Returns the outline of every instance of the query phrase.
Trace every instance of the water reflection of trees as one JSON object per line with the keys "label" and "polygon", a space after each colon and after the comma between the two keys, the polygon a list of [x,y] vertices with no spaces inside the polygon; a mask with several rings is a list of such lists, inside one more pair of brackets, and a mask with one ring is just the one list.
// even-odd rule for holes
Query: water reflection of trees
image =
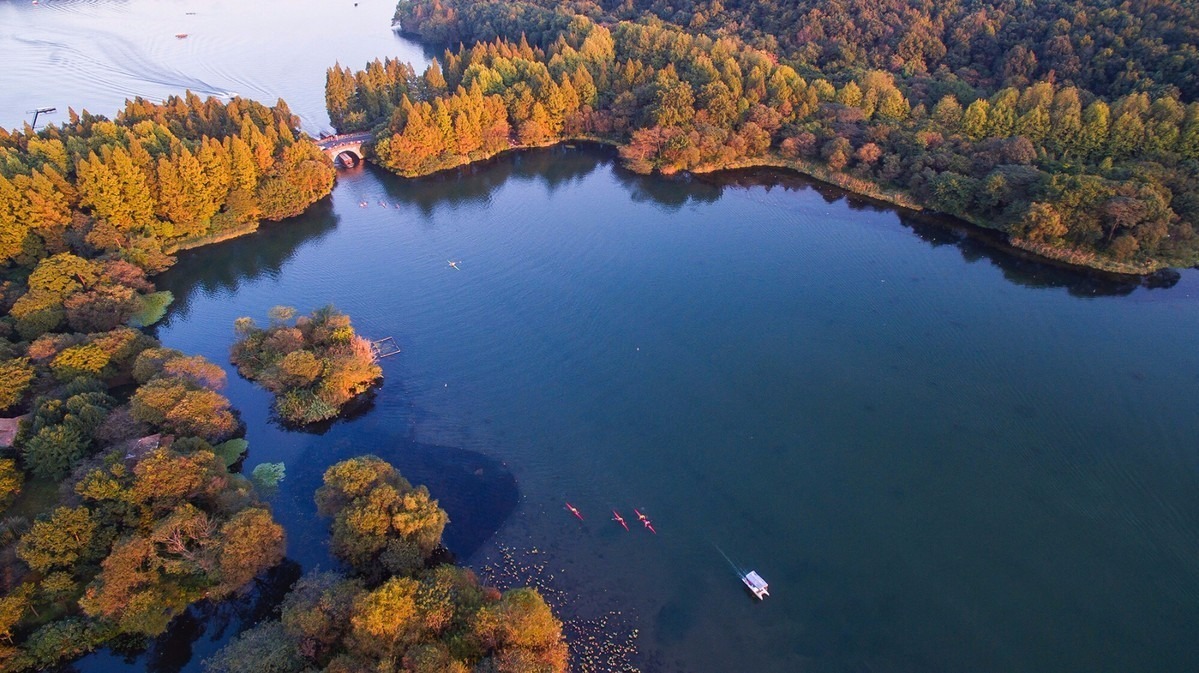
{"label": "water reflection of trees", "polygon": [[222,290],[235,291],[244,281],[277,274],[303,244],[323,238],[337,226],[338,217],[334,212],[331,198],[326,198],[316,204],[301,216],[275,223],[267,223],[256,233],[226,242],[181,253],[176,264],[169,270],[155,279],[157,287],[173,292],[175,300],[170,313],[187,315],[190,298],[197,289],[209,293]]}
{"label": "water reflection of trees", "polygon": [[1138,288],[1161,289],[1173,287],[1182,277],[1177,270],[1167,269],[1143,278],[1113,274],[1050,263],[1009,245],[1001,233],[975,226],[953,218],[904,210],[869,198],[849,193],[835,186],[784,169],[746,169],[703,177],[691,183],[710,183],[718,190],[716,199],[724,188],[750,189],[755,188],[815,191],[829,204],[842,200],[850,210],[863,212],[896,213],[902,226],[911,230],[917,237],[933,246],[951,245],[956,247],[964,259],[970,262],[986,261],[997,267],[1008,281],[1021,286],[1035,288],[1063,288],[1074,297],[1126,296]]}
{"label": "water reflection of trees", "polygon": [[[488,203],[492,194],[513,180],[541,184],[552,194],[564,186],[584,180],[602,166],[610,168],[616,181],[627,189],[634,201],[654,204],[671,213],[688,205],[718,202],[726,189],[783,189],[789,191],[814,191],[829,203],[841,201],[852,211],[897,212],[902,225],[933,246],[954,245],[969,262],[986,261],[1000,269],[1006,279],[1023,287],[1062,288],[1079,297],[1124,296],[1139,288],[1172,288],[1181,278],[1173,269],[1145,278],[1112,275],[1047,263],[1008,245],[1001,234],[952,219],[900,210],[788,170],[771,168],[728,171],[711,175],[643,176],[620,168],[613,149],[583,143],[576,148],[565,145],[504,154],[489,161],[421,179],[403,179],[370,167],[391,201],[411,205],[428,217],[442,208]],[[331,199],[326,199],[298,218],[265,227],[260,233],[215,246],[182,254],[177,265],[157,280],[160,286],[173,292],[177,303],[172,312],[185,314],[193,291],[235,290],[243,281],[278,272],[302,244],[322,238],[338,225]]]}
{"label": "water reflection of trees", "polygon": [[60,673],[98,673],[112,669],[112,654],[121,659],[121,670],[151,673],[178,673],[185,670],[199,670],[200,661],[214,652],[239,633],[273,614],[290,588],[301,575],[301,566],[288,558],[256,580],[246,592],[226,601],[197,603],[173,621],[162,635],[140,644],[133,643],[126,648],[84,657],[61,669]]}
{"label": "water reflection of trees", "polygon": [[511,180],[535,182],[544,186],[551,195],[563,186],[581,181],[596,170],[600,165],[611,162],[611,153],[599,149],[581,150],[560,146],[506,153],[492,159],[455,170],[416,179],[406,179],[395,176],[380,169],[368,167],[383,185],[390,200],[415,207],[426,217],[447,206],[454,208],[472,204],[485,204],[493,194]]}
{"label": "water reflection of trees", "polygon": [[922,240],[934,246],[954,245],[967,262],[987,261],[1000,270],[1006,280],[1020,286],[1034,288],[1064,288],[1070,295],[1080,297],[1108,297],[1129,295],[1138,288],[1163,289],[1174,287],[1182,277],[1178,271],[1169,269],[1144,277],[1119,275],[1049,263],[1022,250],[1010,246],[1001,234],[950,218],[916,213],[900,213],[900,223],[912,231]]}

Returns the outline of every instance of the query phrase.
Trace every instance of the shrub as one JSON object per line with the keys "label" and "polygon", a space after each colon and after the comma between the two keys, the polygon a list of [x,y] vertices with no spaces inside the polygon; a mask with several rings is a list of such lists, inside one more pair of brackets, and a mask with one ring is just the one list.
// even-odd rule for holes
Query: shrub
{"label": "shrub", "polygon": [[66,476],[78,461],[85,456],[88,443],[78,430],[64,425],[54,425],[43,428],[26,442],[23,453],[25,463],[33,474],[39,477],[59,480]]}
{"label": "shrub", "polygon": [[267,492],[273,491],[285,477],[285,464],[281,462],[276,463],[263,463],[256,466],[251,473],[251,477],[255,485],[261,489]]}
{"label": "shrub", "polygon": [[17,468],[15,460],[4,458],[0,460],[0,513],[9,507],[19,494],[24,481],[24,474]]}
{"label": "shrub", "polygon": [[323,367],[321,363],[312,352],[305,350],[297,350],[286,355],[279,363],[279,370],[284,376],[280,383],[287,387],[302,387],[313,383],[321,373]]}
{"label": "shrub", "polygon": [[55,357],[51,364],[51,368],[57,378],[66,381],[82,376],[98,377],[110,361],[110,357],[102,348],[95,344],[84,344],[65,349]]}
{"label": "shrub", "polygon": [[0,410],[8,409],[20,404],[35,376],[35,370],[27,357],[0,361]]}

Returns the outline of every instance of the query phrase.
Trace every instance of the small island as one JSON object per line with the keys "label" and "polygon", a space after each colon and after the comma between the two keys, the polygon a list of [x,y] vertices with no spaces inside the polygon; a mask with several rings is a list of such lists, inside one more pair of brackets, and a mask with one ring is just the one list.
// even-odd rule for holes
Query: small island
{"label": "small island", "polygon": [[371,343],[355,333],[349,318],[330,305],[294,319],[295,309],[288,307],[276,307],[270,311],[270,324],[265,328],[258,327],[251,318],[243,317],[236,320],[235,329],[240,338],[232,348],[231,359],[242,375],[275,393],[275,411],[286,424],[300,426],[332,419],[349,403],[381,380],[382,371]]}

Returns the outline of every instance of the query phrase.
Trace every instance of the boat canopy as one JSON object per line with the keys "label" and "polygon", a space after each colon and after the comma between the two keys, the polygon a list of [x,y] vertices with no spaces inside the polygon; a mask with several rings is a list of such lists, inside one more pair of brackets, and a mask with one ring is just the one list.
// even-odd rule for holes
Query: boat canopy
{"label": "boat canopy", "polygon": [[750,587],[756,590],[765,590],[768,586],[765,580],[755,571],[751,571],[746,574],[744,579]]}

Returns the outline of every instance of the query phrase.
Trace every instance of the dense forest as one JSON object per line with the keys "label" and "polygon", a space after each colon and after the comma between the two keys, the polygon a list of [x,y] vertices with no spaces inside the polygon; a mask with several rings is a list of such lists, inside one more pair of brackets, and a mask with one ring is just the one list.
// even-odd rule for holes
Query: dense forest
{"label": "dense forest", "polygon": [[[405,176],[421,175],[493,155],[509,148],[588,138],[618,143],[627,166],[641,172],[704,171],[748,165],[788,165],[865,195],[951,214],[1008,233],[1013,243],[1047,256],[1089,266],[1132,272],[1199,262],[1199,104],[1193,101],[1195,10],[1176,2],[1148,3],[1163,10],[1137,17],[1101,2],[1012,3],[1007,10],[974,3],[901,3],[903,12],[878,2],[859,13],[838,3],[704,3],[664,5],[436,0],[404,0],[396,10],[403,29],[434,42],[463,41],[422,73],[394,60],[376,61],[357,73],[338,65],[327,73],[328,112],[339,130],[375,129],[373,160]],[[1059,71],[1045,42],[1071,47],[1080,66]],[[954,48],[912,47],[929,20],[945,27],[929,34]],[[766,39],[771,30],[790,25],[785,38]],[[893,43],[895,58],[883,58],[880,45]],[[1018,68],[1011,55],[1024,53],[1026,64]]]}
{"label": "dense forest", "polygon": [[604,24],[653,16],[696,34],[712,37],[738,37],[751,46],[772,53],[807,76],[816,74],[850,76],[857,71],[880,69],[908,79],[953,82],[988,94],[1007,86],[1022,87],[1044,78],[1112,98],[1141,91],[1156,95],[1173,90],[1191,103],[1199,89],[1199,9],[1187,0],[1039,0],[1035,2],[998,2],[994,0],[795,0],[788,2],[753,0],[615,0],[557,2],[545,0],[497,3],[486,1],[424,0],[399,4],[396,18],[426,39],[443,44],[470,43],[526,34],[536,43],[547,47],[568,24],[568,14],[579,14]]}
{"label": "dense forest", "polygon": [[296,120],[282,102],[272,108],[238,98],[226,103],[189,96],[155,104],[134,100],[113,120],[73,111],[67,125],[0,133],[0,382],[0,410],[6,435],[0,462],[0,666],[7,670],[41,669],[114,640],[129,646],[162,633],[173,618],[199,600],[222,600],[283,559],[284,532],[260,497],[270,478],[257,484],[235,472],[247,445],[236,412],[221,392],[225,371],[206,360],[164,348],[138,328],[160,320],[172,297],[156,290],[148,277],[168,266],[176,249],[253,230],[260,219],[281,219],[300,212],[330,192],[334,170],[314,143],[295,134]]}
{"label": "dense forest", "polygon": [[207,673],[296,673],[319,670],[334,673],[369,671],[403,671],[407,673],[563,673],[567,667],[567,651],[560,624],[536,590],[524,588],[503,592],[481,585],[471,572],[436,560],[448,517],[424,487],[414,487],[389,464],[371,455],[336,463],[327,470],[315,497],[320,514],[332,519],[332,551],[347,565],[347,573],[312,571],[299,580],[283,602],[279,619],[265,622],[244,633],[207,663]]}
{"label": "dense forest", "polygon": [[223,369],[209,362],[165,348],[138,330],[123,326],[103,332],[47,332],[28,342],[1,342],[0,403],[10,410],[26,410],[12,447],[0,461],[0,504],[5,507],[0,526],[0,663],[5,670],[40,669],[114,639],[130,644],[162,633],[172,619],[197,600],[219,600],[236,592],[283,557],[285,533],[259,498],[259,486],[230,470],[246,447],[235,411],[219,391],[225,380]]}
{"label": "dense forest", "polygon": [[225,104],[214,98],[203,100],[191,93],[156,104],[140,99],[133,100],[113,119],[71,111],[69,123],[40,130],[0,131],[0,264],[31,268],[40,259],[68,250],[82,257],[122,258],[152,273],[165,269],[174,250],[253,230],[260,220],[278,220],[296,215],[331,191],[335,173],[329,160],[313,142],[297,134],[298,120],[281,100],[273,109],[238,97]]}
{"label": "dense forest", "polygon": [[231,359],[243,376],[259,383],[275,394],[275,411],[284,422],[295,425],[304,425],[337,417],[345,405],[379,381],[382,375],[372,344],[354,331],[349,317],[330,306],[315,310],[308,316],[295,317],[294,308],[281,306],[271,309],[270,324],[265,328],[259,328],[250,317],[240,318],[234,326],[240,338],[232,348]]}

